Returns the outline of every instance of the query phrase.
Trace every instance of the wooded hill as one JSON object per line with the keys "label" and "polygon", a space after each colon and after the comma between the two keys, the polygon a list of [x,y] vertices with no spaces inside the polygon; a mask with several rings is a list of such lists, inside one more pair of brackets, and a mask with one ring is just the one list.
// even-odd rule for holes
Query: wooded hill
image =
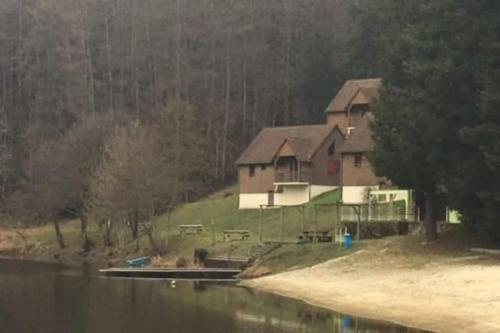
{"label": "wooded hill", "polygon": [[[81,218],[82,238],[87,249],[90,245],[85,232],[88,223],[98,223],[107,242],[115,224],[126,223],[135,238],[140,224],[149,231],[147,222],[183,202],[197,198],[234,180],[234,160],[261,127],[324,122],[323,109],[344,81],[351,78],[382,77],[386,88],[374,112],[377,149],[372,159],[378,174],[387,176],[398,185],[413,188],[429,197],[427,211],[433,212],[438,200],[462,212],[466,221],[486,235],[500,239],[498,218],[500,177],[499,58],[500,33],[498,17],[500,6],[497,0],[407,0],[317,0],[313,1],[159,0],[4,0],[0,5],[0,196],[2,210],[16,220],[31,223],[56,222],[66,216]],[[435,239],[435,228],[431,222],[428,235]]]}
{"label": "wooded hill", "polygon": [[350,28],[350,6],[344,2],[322,0],[312,3],[300,1],[164,0],[130,1],[102,0],[6,0],[0,6],[0,198],[6,211],[20,219],[33,223],[56,220],[61,214],[82,217],[82,231],[89,218],[100,220],[144,220],[183,201],[198,198],[225,183],[234,181],[234,161],[252,137],[264,126],[310,123],[323,119],[323,108],[348,74],[343,64],[347,58],[346,44]]}

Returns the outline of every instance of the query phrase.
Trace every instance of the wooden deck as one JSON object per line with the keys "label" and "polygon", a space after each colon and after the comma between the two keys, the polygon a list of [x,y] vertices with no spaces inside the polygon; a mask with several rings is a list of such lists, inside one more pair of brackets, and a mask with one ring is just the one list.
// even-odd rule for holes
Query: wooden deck
{"label": "wooden deck", "polygon": [[99,273],[105,276],[116,277],[147,278],[181,279],[204,280],[236,280],[238,274],[242,271],[238,269],[212,268],[146,268],[126,267],[124,268],[118,268],[100,269]]}

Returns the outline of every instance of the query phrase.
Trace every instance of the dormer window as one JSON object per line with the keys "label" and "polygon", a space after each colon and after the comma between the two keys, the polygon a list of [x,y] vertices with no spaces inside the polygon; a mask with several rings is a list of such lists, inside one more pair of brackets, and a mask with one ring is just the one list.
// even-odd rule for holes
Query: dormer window
{"label": "dormer window", "polygon": [[328,154],[329,156],[333,156],[335,153],[335,142],[334,142],[329,146],[328,150]]}

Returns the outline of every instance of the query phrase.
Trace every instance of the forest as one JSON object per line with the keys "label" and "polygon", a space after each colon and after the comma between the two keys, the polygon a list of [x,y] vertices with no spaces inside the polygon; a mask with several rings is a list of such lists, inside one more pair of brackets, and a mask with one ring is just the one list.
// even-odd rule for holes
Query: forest
{"label": "forest", "polygon": [[[311,1],[159,0],[7,0],[0,3],[0,199],[3,211],[17,220],[32,224],[54,221],[58,235],[57,221],[64,217],[81,218],[83,235],[88,221],[128,220],[133,222],[133,232],[137,233],[137,224],[169,209],[179,203],[194,199],[235,180],[234,161],[249,141],[264,126],[288,125],[323,121],[323,109],[344,79],[351,75],[345,71],[347,37],[350,31],[350,5],[344,1]],[[60,246],[65,244],[59,235]]]}
{"label": "forest", "polygon": [[135,238],[140,225],[151,232],[150,220],[181,203],[195,199],[235,181],[234,161],[261,127],[324,122],[324,107],[347,78],[382,77],[386,87],[374,112],[377,148],[372,158],[376,170],[399,185],[410,187],[457,208],[476,230],[500,238],[498,221],[500,173],[500,118],[497,111],[500,105],[500,45],[499,4],[495,0],[433,0],[280,0],[274,1],[252,0],[3,0],[0,4],[0,200],[2,214],[27,225],[53,222],[61,248],[65,244],[57,223],[64,218],[80,218],[84,246],[90,245],[86,235],[87,223],[97,223],[108,237],[113,223],[128,223]]}

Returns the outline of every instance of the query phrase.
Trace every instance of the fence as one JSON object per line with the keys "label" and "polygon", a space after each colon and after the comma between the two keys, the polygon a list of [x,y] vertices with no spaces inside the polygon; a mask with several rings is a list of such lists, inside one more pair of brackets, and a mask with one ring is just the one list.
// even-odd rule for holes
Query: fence
{"label": "fence", "polygon": [[395,201],[387,203],[353,204],[333,203],[321,203],[292,206],[261,206],[259,226],[259,241],[295,242],[302,233],[307,232],[315,234],[321,232],[328,232],[332,237],[332,242],[339,238],[341,233],[349,226],[351,227],[355,224],[355,235],[358,240],[361,230],[361,226],[373,225],[387,223],[415,222],[416,220],[413,213],[407,211],[405,201]]}
{"label": "fence", "polygon": [[393,201],[395,202],[370,204],[345,204],[341,205],[341,220],[347,222],[357,222],[359,219],[363,222],[412,222],[415,218],[414,213],[406,211],[406,201]]}

